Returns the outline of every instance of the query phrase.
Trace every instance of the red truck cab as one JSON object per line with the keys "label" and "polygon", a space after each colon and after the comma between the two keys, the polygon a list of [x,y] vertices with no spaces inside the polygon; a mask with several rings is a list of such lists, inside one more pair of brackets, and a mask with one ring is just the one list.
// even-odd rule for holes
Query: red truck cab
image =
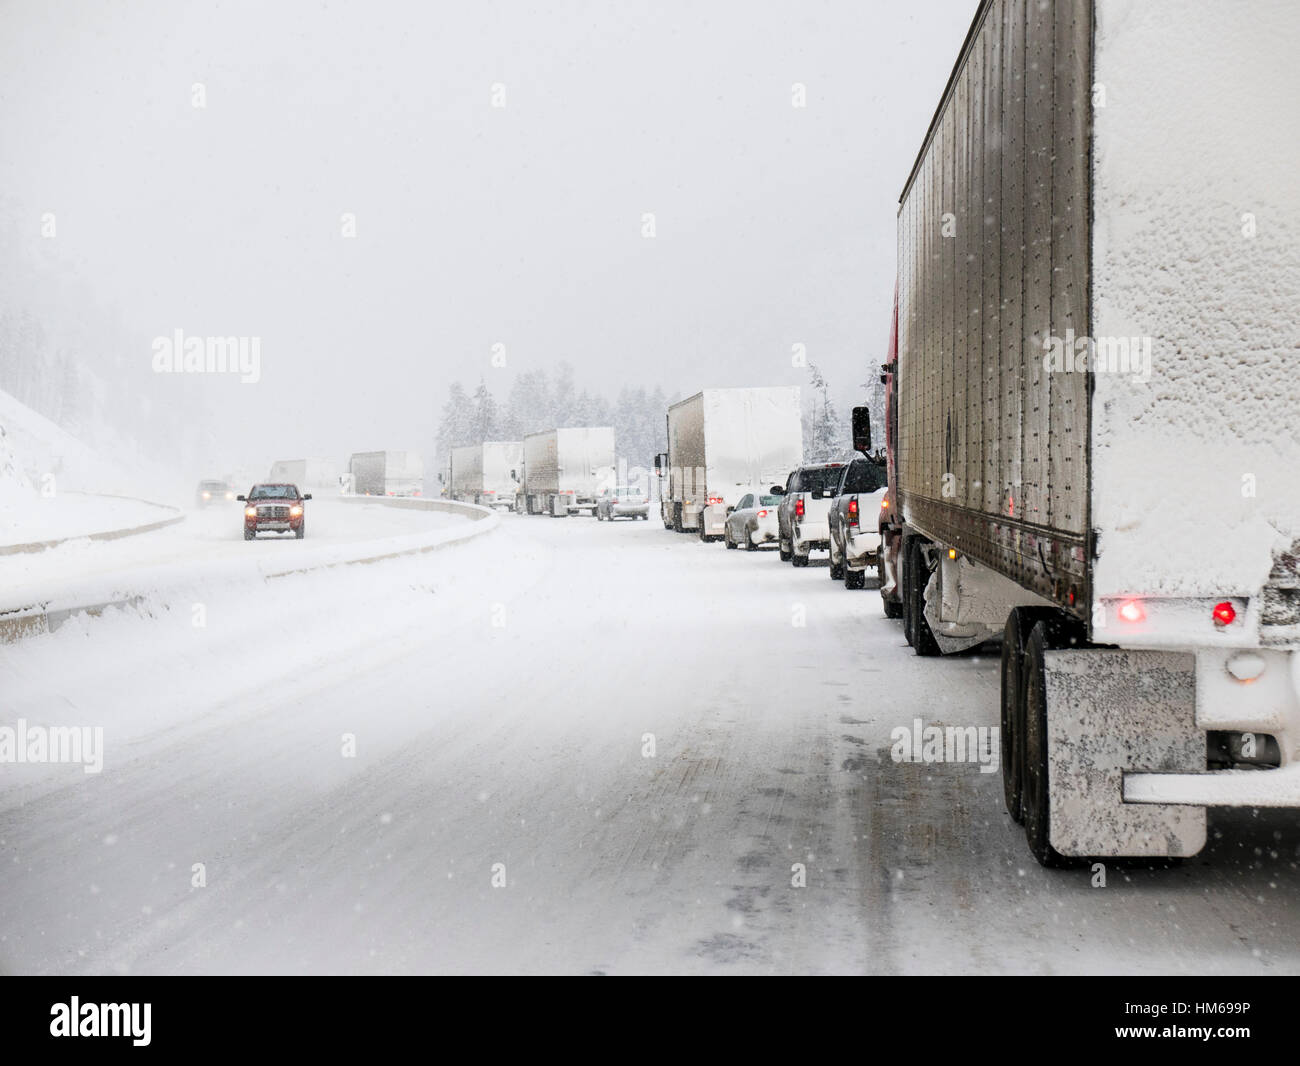
{"label": "red truck cab", "polygon": [[244,540],[252,540],[261,532],[292,532],[297,540],[305,537],[305,510],[304,503],[312,498],[311,494],[301,495],[296,485],[281,483],[255,484],[246,495],[241,495],[236,498],[245,503],[244,514]]}

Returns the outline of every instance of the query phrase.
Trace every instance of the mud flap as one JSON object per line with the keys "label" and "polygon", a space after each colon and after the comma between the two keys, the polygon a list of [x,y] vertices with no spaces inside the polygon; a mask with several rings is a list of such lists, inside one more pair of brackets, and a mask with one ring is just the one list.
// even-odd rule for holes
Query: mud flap
{"label": "mud flap", "polygon": [[1050,844],[1063,855],[1081,857],[1166,857],[1195,855],[1206,843],[1206,811],[1201,806],[1126,804],[1123,800],[1123,776],[1126,771],[1200,772],[1206,769],[1206,736],[1195,724],[1195,657],[1189,654],[1095,649],[1078,651],[1048,651],[1045,656],[1045,684],[1050,824]]}

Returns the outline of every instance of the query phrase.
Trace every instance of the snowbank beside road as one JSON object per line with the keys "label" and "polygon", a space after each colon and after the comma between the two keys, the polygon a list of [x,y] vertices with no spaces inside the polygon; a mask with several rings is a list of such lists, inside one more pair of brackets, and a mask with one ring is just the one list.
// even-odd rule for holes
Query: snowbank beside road
{"label": "snowbank beside road", "polygon": [[290,537],[264,536],[253,542],[244,542],[239,506],[194,512],[179,526],[123,541],[104,543],[73,541],[42,553],[0,558],[0,619],[29,632],[25,619],[35,619],[36,632],[46,628],[39,619],[62,621],[65,612],[111,604],[135,603],[150,608],[202,601],[213,587],[245,585],[300,572],[429,551],[496,529],[500,517],[484,509],[435,501],[394,502],[375,499],[346,504],[334,499],[309,503],[307,536],[302,542]]}
{"label": "snowbank beside road", "polygon": [[0,555],[21,551],[37,551],[54,547],[58,542],[87,537],[103,538],[129,535],[141,527],[149,530],[159,523],[180,519],[180,513],[176,509],[132,498],[67,492],[47,497],[37,491],[0,493]]}

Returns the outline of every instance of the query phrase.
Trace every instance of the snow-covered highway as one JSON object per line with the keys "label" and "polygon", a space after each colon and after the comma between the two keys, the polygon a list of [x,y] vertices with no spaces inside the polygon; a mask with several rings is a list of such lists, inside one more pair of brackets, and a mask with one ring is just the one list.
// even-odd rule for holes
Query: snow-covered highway
{"label": "snow-covered highway", "polygon": [[[0,970],[38,973],[387,972],[1294,972],[1300,968],[1300,837],[1292,813],[1211,812],[1211,843],[1200,856],[1172,868],[1111,864],[1101,889],[1092,870],[1044,871],[1003,809],[1000,777],[976,763],[893,762],[891,732],[914,724],[997,725],[997,652],[918,660],[872,590],[851,593],[828,579],[824,556],[806,570],[641,523],[505,516],[496,530],[445,551],[276,579],[214,582],[197,599],[72,621],[56,632],[0,648],[4,724],[103,726],[103,772],[66,764],[0,766]],[[294,548],[238,542],[220,550]]]}

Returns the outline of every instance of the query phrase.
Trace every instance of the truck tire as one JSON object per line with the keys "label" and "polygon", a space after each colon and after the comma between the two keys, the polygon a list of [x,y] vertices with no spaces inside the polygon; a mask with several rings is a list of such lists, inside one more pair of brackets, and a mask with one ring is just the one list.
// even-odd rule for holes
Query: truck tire
{"label": "truck tire", "polygon": [[792,542],[791,561],[794,567],[803,568],[809,566],[810,556],[810,552],[802,555],[797,551],[797,545]]}
{"label": "truck tire", "polygon": [[673,508],[673,512],[672,527],[673,531],[680,534],[685,532],[682,522],[682,508],[680,503],[674,503]]}
{"label": "truck tire", "polygon": [[846,575],[848,572],[847,565],[843,563],[837,564],[836,561],[834,540],[832,539],[830,543],[828,551],[829,557],[829,570],[831,581],[837,581],[844,580],[846,587],[849,587]]}
{"label": "truck tire", "polygon": [[791,560],[791,553],[785,546],[785,542],[780,540],[778,535],[778,551],[779,559],[784,562],[787,562]]}
{"label": "truck tire", "polygon": [[1050,808],[1048,784],[1048,754],[1046,712],[1045,653],[1049,644],[1047,637],[1048,622],[1038,621],[1025,641],[1020,686],[1024,715],[1023,773],[1021,803],[1026,840],[1031,852],[1040,865],[1049,868],[1066,868],[1079,865],[1083,861],[1063,856],[1053,848],[1050,842]]}
{"label": "truck tire", "polygon": [[865,580],[866,574],[865,570],[853,571],[846,564],[843,568],[843,575],[845,588],[851,590],[859,590],[865,588]]}
{"label": "truck tire", "polygon": [[256,536],[256,533],[245,529],[244,532],[244,540],[249,541],[254,540]]}
{"label": "truck tire", "polygon": [[708,543],[710,539],[706,531],[707,527],[704,514],[700,513],[698,531],[698,536],[701,543]]}
{"label": "truck tire", "polygon": [[929,625],[924,616],[924,592],[930,574],[923,558],[919,538],[911,537],[905,543],[904,582],[903,590],[905,627],[910,645],[918,656],[933,657],[940,653]]}

